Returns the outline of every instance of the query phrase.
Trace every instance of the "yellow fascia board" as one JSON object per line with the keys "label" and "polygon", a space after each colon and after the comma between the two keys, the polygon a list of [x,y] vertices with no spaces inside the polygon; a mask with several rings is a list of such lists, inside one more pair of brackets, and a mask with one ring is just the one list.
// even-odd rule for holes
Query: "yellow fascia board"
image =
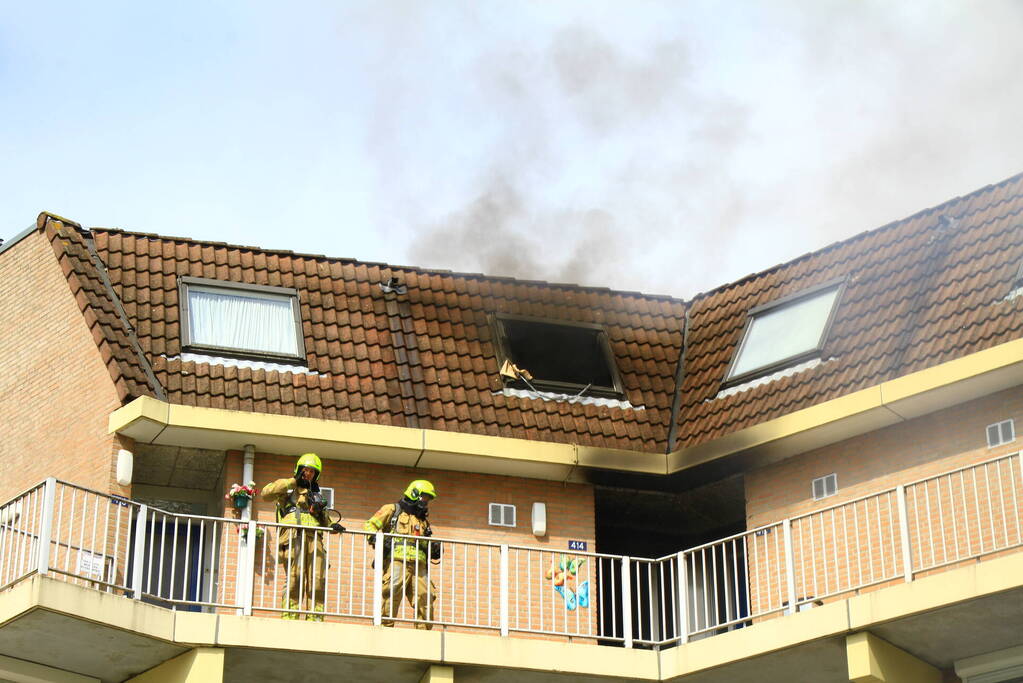
{"label": "yellow fascia board", "polygon": [[464,471],[476,471],[493,474],[510,474],[563,481],[567,479],[577,461],[576,447],[572,445],[499,437],[432,430],[423,430],[423,450],[418,465],[422,467]]}
{"label": "yellow fascia board", "polygon": [[576,448],[579,467],[607,469],[647,474],[668,474],[666,454],[619,449],[595,447],[580,445]]}
{"label": "yellow fascia board", "polygon": [[1023,382],[1023,338],[990,348],[885,382],[881,386],[884,403],[904,417],[914,417],[948,406],[949,395],[954,389],[958,403],[1009,388]]}
{"label": "yellow fascia board", "polygon": [[776,443],[781,450],[797,450],[798,446],[785,447],[785,441],[801,436],[810,437],[813,433],[831,427],[830,443],[872,429],[898,422],[900,418],[884,408],[880,385],[865,389],[728,434],[718,439],[693,447],[676,450],[668,456],[668,472],[674,472],[729,455]]}
{"label": "yellow fascia board", "polygon": [[664,473],[664,455],[614,449],[606,449],[502,437],[257,413],[171,404],[149,397],[140,397],[109,415],[108,430],[130,437],[141,443],[215,449],[240,449],[251,443],[260,452],[287,453],[314,451],[326,458],[569,481],[578,470],[581,450],[586,465],[637,472]]}
{"label": "yellow fascia board", "polygon": [[1023,338],[956,359],[725,435],[710,442],[664,454],[452,432],[178,405],[143,396],[111,413],[108,429],[145,443],[237,450],[250,443],[263,452],[290,453],[313,450],[328,458],[568,481],[581,480],[580,469],[593,468],[649,474],[669,474],[736,453],[753,451],[778,459],[836,442],[1023,383]]}

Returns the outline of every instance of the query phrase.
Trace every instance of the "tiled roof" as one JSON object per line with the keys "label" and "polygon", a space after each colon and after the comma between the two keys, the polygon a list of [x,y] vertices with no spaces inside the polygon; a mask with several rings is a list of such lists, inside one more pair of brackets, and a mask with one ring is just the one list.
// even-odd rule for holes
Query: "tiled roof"
{"label": "tiled roof", "polygon": [[[691,304],[679,426],[678,446],[694,446],[757,423],[1023,336],[1023,297],[1007,300],[1023,257],[1023,179],[1023,174],[781,265],[696,297]],[[836,279],[846,282],[819,365],[718,399],[717,396],[751,308]]]}
{"label": "tiled roof", "polygon": [[[46,226],[64,270],[106,356],[114,359],[112,374],[122,387],[122,397],[154,395],[98,271],[89,258],[87,240],[90,235],[142,349],[169,401],[181,404],[443,430],[658,452],[666,451],[676,365],[682,342],[683,301],[670,297],[426,270],[104,229],[85,230],[43,215],[40,219]],[[299,291],[309,372],[284,372],[181,359],[178,279],[181,275],[294,288]],[[631,409],[503,395],[488,313],[506,313],[604,325]],[[395,275],[408,287],[405,296],[385,295],[378,285]]]}
{"label": "tiled roof", "polygon": [[[664,453],[667,447],[675,378],[687,305],[690,316],[676,446],[698,445],[743,428],[912,372],[1023,336],[1023,296],[1008,298],[1023,257],[1023,174],[695,297],[693,301],[600,289],[443,272],[105,229],[85,231],[73,223],[43,213],[38,226],[45,229],[124,400],[158,391],[139,355],[151,362],[156,382],[173,403],[350,421],[426,428]],[[181,359],[178,279],[181,275],[289,287],[299,290],[309,372],[281,372]],[[488,317],[492,312],[604,324],[632,408],[545,400],[504,394]],[[810,368],[718,397],[728,366],[752,308],[836,279],[845,283],[821,362]],[[90,237],[125,311],[126,327],[87,248]],[[395,275],[409,287],[406,296],[385,295],[378,285]]]}

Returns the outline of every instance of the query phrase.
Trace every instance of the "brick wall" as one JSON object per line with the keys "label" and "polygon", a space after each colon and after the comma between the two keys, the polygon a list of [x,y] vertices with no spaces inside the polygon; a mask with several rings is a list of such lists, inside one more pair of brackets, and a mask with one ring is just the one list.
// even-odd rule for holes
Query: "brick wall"
{"label": "brick wall", "polygon": [[103,491],[123,492],[112,483],[112,453],[129,445],[106,433],[108,414],[120,405],[115,388],[51,247],[38,231],[0,255],[0,425],[4,426],[0,444],[0,500],[6,499],[50,475]]}
{"label": "brick wall", "polygon": [[[1023,441],[1023,389],[1019,387],[821,448],[748,473],[745,477],[747,528],[752,528],[844,502],[874,492],[1019,450]],[[1017,441],[995,448],[987,448],[985,429],[987,425],[1011,418],[1016,421]],[[833,473],[837,475],[838,490],[836,495],[814,502],[811,493],[811,480]]]}
{"label": "brick wall", "polygon": [[[357,529],[383,504],[395,502],[412,479],[426,478],[436,485],[440,498],[430,506],[435,537],[457,539],[460,543],[446,546],[442,563],[431,565],[432,579],[439,589],[438,618],[448,622],[498,627],[497,598],[500,554],[496,547],[468,545],[464,542],[499,543],[546,548],[547,552],[511,551],[509,568],[513,594],[508,597],[513,607],[512,627],[594,634],[599,614],[597,589],[598,575],[595,560],[587,559],[567,584],[578,591],[583,581],[590,581],[590,604],[570,611],[545,574],[552,561],[579,556],[567,549],[569,539],[585,541],[590,552],[595,546],[593,490],[590,486],[530,479],[437,470],[421,470],[364,463],[325,461],[321,485],[334,487],[336,506],[342,511],[346,528]],[[326,536],[328,562],[327,610],[363,616],[370,616],[372,549],[358,536]],[[284,573],[274,563],[272,533],[268,545],[257,550],[256,607],[275,607],[285,580]],[[295,457],[257,454],[254,476],[258,489],[276,478],[290,477],[293,472]],[[517,507],[517,526],[513,528],[491,526],[487,523],[489,502],[512,504]],[[530,515],[533,501],[547,503],[548,534],[539,540],[531,534]],[[230,452],[225,472],[225,488],[241,478],[241,453]],[[274,508],[257,497],[253,517],[262,521],[274,521]],[[406,605],[403,614],[411,617]]]}
{"label": "brick wall", "polygon": [[[986,445],[986,426],[1006,419],[1023,420],[1023,389],[1016,388],[835,444],[746,474],[748,529],[774,524],[748,537],[749,599],[754,614],[783,606],[785,599],[785,554],[779,522],[790,517],[796,600],[825,599],[851,589],[881,586],[902,581],[907,567],[903,556],[898,493],[891,490],[903,484],[911,571],[917,576],[1018,546],[1022,539],[1019,500],[1023,500],[1023,468],[1019,458],[1020,439],[992,449]],[[810,490],[812,478],[836,473],[839,493],[813,502]]]}

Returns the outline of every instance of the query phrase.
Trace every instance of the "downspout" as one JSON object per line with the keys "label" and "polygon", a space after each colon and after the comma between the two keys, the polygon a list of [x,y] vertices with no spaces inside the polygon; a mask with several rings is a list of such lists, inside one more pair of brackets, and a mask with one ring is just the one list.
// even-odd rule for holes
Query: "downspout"
{"label": "downspout", "polygon": [[675,389],[671,409],[669,430],[665,454],[670,455],[674,448],[678,433],[678,420],[681,407],[681,391],[685,370],[685,362],[689,336],[689,328],[690,324],[689,307],[687,306],[684,311],[684,321],[682,343],[674,377]]}
{"label": "downspout", "polygon": [[[244,446],[243,456],[242,485],[254,480],[254,461],[255,447],[250,444]],[[252,502],[241,510],[241,521],[248,522],[251,518]]]}

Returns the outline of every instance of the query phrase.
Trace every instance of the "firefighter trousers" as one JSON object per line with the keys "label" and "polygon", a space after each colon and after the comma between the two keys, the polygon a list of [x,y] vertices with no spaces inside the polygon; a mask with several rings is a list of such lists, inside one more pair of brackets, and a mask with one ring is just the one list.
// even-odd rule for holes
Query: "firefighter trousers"
{"label": "firefighter trousers", "polygon": [[[326,555],[321,532],[293,530],[289,538],[278,547],[278,561],[287,578],[287,583],[283,592],[282,607],[287,610],[306,610],[312,612],[324,612],[326,566]],[[287,611],[282,614],[283,619],[299,619],[300,615],[294,611]],[[306,614],[305,619],[315,621],[323,621],[322,614]]]}
{"label": "firefighter trousers", "polygon": [[424,560],[417,561],[413,560],[392,559],[382,575],[382,625],[387,626],[394,626],[393,620],[400,608],[403,594],[414,609],[417,621],[415,625],[416,629],[431,630],[432,624],[428,622],[433,620],[433,604],[436,599],[436,588],[433,582],[428,579],[429,564]]}

